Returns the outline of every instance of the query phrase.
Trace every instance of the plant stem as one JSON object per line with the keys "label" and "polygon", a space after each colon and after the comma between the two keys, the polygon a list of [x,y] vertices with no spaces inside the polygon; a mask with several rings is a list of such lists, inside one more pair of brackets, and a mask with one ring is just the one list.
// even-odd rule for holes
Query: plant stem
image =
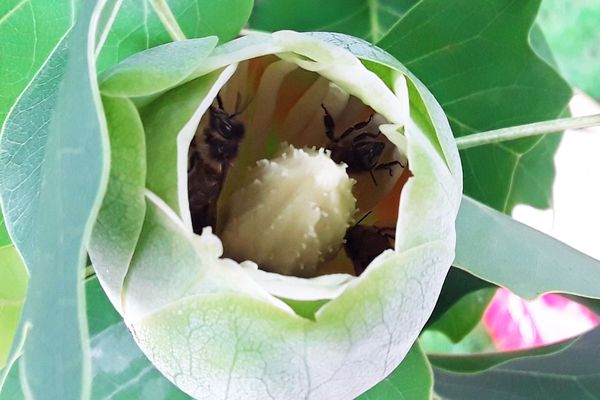
{"label": "plant stem", "polygon": [[588,116],[559,119],[494,130],[469,135],[464,137],[456,138],[457,147],[461,150],[479,146],[544,134],[553,133],[558,133],[568,129],[579,129],[596,126],[600,125],[600,114],[596,114]]}
{"label": "plant stem", "polygon": [[381,31],[379,23],[378,8],[378,0],[367,0],[367,4],[369,12],[370,22],[371,28],[370,26],[371,39],[372,43],[376,43],[380,38],[380,33]]}
{"label": "plant stem", "polygon": [[174,41],[185,40],[186,38],[170,8],[165,0],[151,0],[152,6],[157,14],[163,25],[171,37]]}

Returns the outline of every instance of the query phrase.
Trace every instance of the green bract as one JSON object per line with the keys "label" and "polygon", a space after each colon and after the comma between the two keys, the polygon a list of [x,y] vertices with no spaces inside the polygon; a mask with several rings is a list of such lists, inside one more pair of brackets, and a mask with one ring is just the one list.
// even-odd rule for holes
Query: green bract
{"label": "green bract", "polygon": [[[216,39],[210,38],[176,42],[140,53],[107,71],[100,80],[111,145],[110,183],[89,246],[89,254],[105,291],[134,334],[136,341],[156,367],[182,390],[196,398],[351,399],[364,392],[393,371],[407,353],[431,313],[454,255],[456,218],[462,191],[460,161],[446,117],[430,93],[393,58],[359,39],[333,34],[306,34],[286,31],[243,37],[215,48]],[[307,279],[260,271],[252,261],[241,264],[221,257],[223,249],[220,239],[207,228],[198,236],[192,232],[187,189],[188,148],[199,123],[219,91],[230,110],[238,93],[251,102],[243,115],[247,131],[238,159],[223,188],[224,204],[248,166],[272,154],[273,141],[288,141],[298,147],[315,144],[304,132],[322,131],[322,102],[339,116],[345,108],[366,105],[376,112],[380,128],[408,164],[412,175],[402,190],[394,251],[382,252],[360,277],[338,273]],[[377,193],[356,200],[361,211],[368,211],[379,197]],[[284,100],[291,103],[278,123],[277,109]],[[378,191],[396,183],[381,180]],[[294,97],[294,84],[304,88]]]}

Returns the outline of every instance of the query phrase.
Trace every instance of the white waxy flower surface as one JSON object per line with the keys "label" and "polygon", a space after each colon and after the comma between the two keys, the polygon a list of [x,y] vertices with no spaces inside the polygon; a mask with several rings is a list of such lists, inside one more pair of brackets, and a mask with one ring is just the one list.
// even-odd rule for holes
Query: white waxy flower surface
{"label": "white waxy flower surface", "polygon": [[[129,151],[127,157],[140,157],[147,166],[147,176],[140,179],[147,186],[115,192],[120,208],[147,206],[138,234],[116,255],[109,241],[126,231],[122,218],[101,214],[103,223],[97,227],[95,237],[104,239],[91,245],[89,257],[105,263],[96,271],[107,294],[134,334],[137,343],[155,366],[180,389],[197,399],[349,399],[357,397],[391,373],[409,351],[433,309],[446,274],[454,258],[455,222],[461,197],[462,180],[459,156],[445,115],[426,88],[389,55],[360,40],[337,34],[302,34],[290,31],[244,37],[216,48],[193,68],[174,68],[162,88],[153,78],[153,91],[131,93],[141,108],[145,148],[140,151],[131,146],[118,150],[119,142],[111,141],[113,155]],[[260,63],[248,66],[244,61],[268,56],[272,63],[261,71],[282,78],[278,81],[254,82],[254,86],[269,88],[285,94],[284,84],[292,78],[281,76],[299,68],[330,82],[310,105],[315,112],[310,120],[323,119],[320,103],[336,100],[332,112],[348,97],[360,101],[388,123],[380,129],[409,165],[411,176],[402,188],[394,251],[389,249],[376,258],[359,278],[346,274],[325,275],[309,279],[268,272],[223,257],[223,242],[207,228],[200,236],[192,233],[187,205],[187,149],[200,119],[229,79],[236,79],[237,88],[252,87],[252,79],[231,78],[237,68],[261,72]],[[103,83],[106,91],[124,97],[130,89],[119,82],[134,85],[145,80],[129,80],[133,70],[146,73],[143,53],[120,70],[117,66]],[[267,93],[249,107],[248,116],[262,109],[261,119],[248,120],[249,130],[245,145],[263,147],[269,137],[254,138],[253,134],[272,130],[251,128],[270,121],[269,107],[274,108]],[[194,47],[205,44],[191,41],[152,50],[154,58],[167,59],[170,51],[186,51],[182,63],[194,58]],[[288,299],[319,303],[313,315],[303,316]],[[225,184],[226,201],[236,202],[236,179]],[[132,171],[111,169],[111,179],[121,185]],[[339,237],[339,233],[317,228],[314,234]],[[323,196],[311,197],[306,203],[323,204]],[[241,148],[240,163],[253,164]],[[350,180],[325,174],[343,186]],[[304,215],[297,215],[297,222],[308,226]],[[282,239],[302,243],[302,236]],[[300,117],[287,125],[297,128]],[[253,228],[249,223],[236,234]],[[282,179],[281,190],[285,194],[286,184]],[[278,207],[273,212],[286,214]]]}
{"label": "white waxy flower surface", "polygon": [[262,269],[287,275],[304,276],[315,276],[319,265],[336,255],[342,245],[346,231],[355,211],[355,200],[352,194],[353,181],[347,175],[345,165],[336,164],[323,149],[297,149],[292,146],[285,146],[279,155],[271,160],[262,159],[248,172],[245,183],[232,195],[227,204],[227,211],[223,213],[223,228],[219,235],[226,250],[225,256],[241,261],[251,260],[257,263]]}

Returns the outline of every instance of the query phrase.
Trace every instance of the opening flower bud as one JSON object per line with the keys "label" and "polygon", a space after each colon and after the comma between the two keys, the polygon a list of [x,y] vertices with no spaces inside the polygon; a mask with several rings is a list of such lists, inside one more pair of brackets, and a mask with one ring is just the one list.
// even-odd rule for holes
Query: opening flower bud
{"label": "opening flower bud", "polygon": [[252,260],[266,270],[287,275],[304,276],[315,276],[319,265],[336,255],[342,245],[346,231],[355,211],[355,200],[352,194],[353,180],[349,178],[344,164],[337,164],[329,157],[329,152],[322,149],[297,149],[290,145],[283,148],[279,155],[270,160],[260,160],[249,172],[243,185],[233,193],[225,207],[220,235],[225,249],[225,256],[239,261]]}
{"label": "opening flower bud", "polygon": [[[158,369],[178,387],[194,398],[350,399],[359,396],[393,371],[407,354],[432,311],[454,254],[456,217],[461,198],[462,180],[459,156],[445,114],[427,89],[391,56],[365,42],[342,34],[282,32],[250,35],[216,47],[216,38],[180,41],[141,53],[108,70],[101,84],[110,133],[112,166],[107,194],[88,250],[101,284],[133,333],[139,346]],[[365,243],[377,244],[366,253]]]}

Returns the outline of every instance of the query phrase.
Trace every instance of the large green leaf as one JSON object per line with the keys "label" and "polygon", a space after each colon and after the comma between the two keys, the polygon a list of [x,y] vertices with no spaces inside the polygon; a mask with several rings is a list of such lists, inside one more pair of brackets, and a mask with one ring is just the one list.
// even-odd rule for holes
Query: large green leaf
{"label": "large green leaf", "polygon": [[[474,2],[470,0],[423,0],[410,10],[378,44],[401,61],[426,84],[443,107],[452,125],[455,136],[462,136],[470,133],[530,122],[555,118],[563,111],[570,97],[571,90],[554,70],[536,56],[528,41],[529,32],[536,15],[540,1],[491,0]],[[465,193],[501,211],[510,212],[515,204],[523,203],[538,207],[550,207],[551,187],[554,176],[553,155],[560,140],[559,136],[553,135],[466,150],[461,153],[464,172]]]}
{"label": "large green leaf", "polygon": [[454,265],[478,277],[509,289],[519,296],[532,299],[543,293],[552,292],[570,293],[593,298],[600,298],[600,262],[548,236],[482,204],[463,195],[457,223],[457,245]]}
{"label": "large green leaf", "polygon": [[[172,40],[162,24],[152,5],[153,0],[124,0],[100,54],[97,70],[101,71],[137,52],[168,42]],[[168,3],[182,30],[188,38],[196,38],[214,35],[218,37],[220,41],[226,41],[237,35],[249,17],[254,0],[215,0],[211,1],[193,0],[170,0]]]}
{"label": "large green leaf", "polygon": [[580,400],[596,400],[600,391],[600,366],[598,362],[600,345],[600,327],[579,339],[566,350],[553,354],[515,360],[479,374],[456,374],[434,369],[435,375],[435,391],[443,399],[451,400],[508,399],[553,400],[575,399]]}
{"label": "large green leaf", "polygon": [[95,36],[94,19],[101,10],[94,1],[86,1],[82,7],[75,27],[56,49],[20,98],[7,118],[0,140],[0,191],[7,227],[30,272],[30,285],[19,328],[20,333],[30,326],[21,361],[21,376],[27,385],[27,390],[34,398],[77,399],[87,398],[89,366],[82,279],[85,256],[84,246],[89,235],[106,181],[106,142],[95,76],[93,48],[88,47]]}
{"label": "large green leaf", "polygon": [[365,39],[374,42],[380,39],[399,19],[410,8],[419,0],[332,0],[327,1],[313,0],[298,1],[294,0],[260,0],[253,11],[249,25],[254,29],[273,31],[284,29],[292,29],[300,31],[327,31],[344,33]]}
{"label": "large green leaf", "polygon": [[27,271],[19,255],[14,246],[0,246],[0,321],[3,321],[0,325],[0,369],[4,367],[15,334],[24,300],[27,287]]}
{"label": "large green leaf", "polygon": [[413,346],[400,365],[393,372],[374,387],[362,395],[357,398],[360,400],[427,400],[431,399],[433,383],[432,371],[428,361],[420,346],[417,341]]}
{"label": "large green leaf", "polygon": [[562,73],[571,84],[585,91],[596,98],[600,99],[600,42],[600,31],[598,27],[600,19],[600,2],[593,0],[571,0],[567,2],[560,0],[543,0],[538,19],[538,23],[546,38],[549,46]]}
{"label": "large green leaf", "polygon": [[143,354],[134,341],[132,336],[120,317],[108,300],[96,278],[90,278],[86,283],[87,310],[90,334],[90,340],[92,359],[92,400],[127,400],[137,398],[148,400],[170,400],[189,399],[189,397],[179,390],[156,370]]}
{"label": "large green leaf", "polygon": [[21,400],[26,399],[19,379],[19,375],[18,360],[17,363],[10,371],[7,377],[2,390],[2,400]]}
{"label": "large green leaf", "polygon": [[25,88],[60,40],[73,23],[75,11],[72,7],[80,1],[59,0],[50,2],[44,0],[5,0],[0,3],[0,55],[0,70],[3,76],[0,80],[0,126],[2,126],[7,114],[19,95]]}
{"label": "large green leaf", "polygon": [[[53,51],[57,44],[73,24],[76,9],[81,1],[60,0],[49,2],[45,0],[7,0],[0,3],[0,69],[2,76],[0,83],[0,126],[16,100]],[[159,18],[151,5],[151,0],[125,0],[113,2],[116,8],[107,7],[104,23],[110,24],[113,10],[117,11],[114,25],[107,36],[99,32],[97,42],[103,46],[98,63],[99,71],[136,52],[171,41]],[[253,4],[252,0],[187,1],[181,0],[172,0],[170,5],[184,32],[190,37],[218,36],[223,42],[235,36],[248,19]]]}
{"label": "large green leaf", "polygon": [[[156,370],[139,349],[132,336],[119,315],[112,306],[96,278],[92,277],[85,282],[92,364],[92,392],[91,399],[96,400],[127,400],[140,398],[146,400],[186,400],[190,398],[179,390]],[[2,395],[2,400],[22,400],[24,396],[18,374],[18,368],[13,368],[7,378]]]}

